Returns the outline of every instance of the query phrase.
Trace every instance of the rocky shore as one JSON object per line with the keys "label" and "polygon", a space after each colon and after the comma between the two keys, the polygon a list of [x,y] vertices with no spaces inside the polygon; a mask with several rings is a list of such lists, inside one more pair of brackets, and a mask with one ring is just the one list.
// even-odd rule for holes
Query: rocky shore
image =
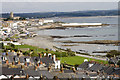
{"label": "rocky shore", "polygon": [[78,43],[91,44],[110,44],[119,45],[120,41],[107,40],[96,40],[92,41],[58,41],[56,42],[67,43]]}

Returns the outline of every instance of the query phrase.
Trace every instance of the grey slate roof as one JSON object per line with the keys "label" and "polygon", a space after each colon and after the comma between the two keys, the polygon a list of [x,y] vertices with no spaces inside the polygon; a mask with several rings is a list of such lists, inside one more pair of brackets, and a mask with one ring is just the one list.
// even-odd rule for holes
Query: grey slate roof
{"label": "grey slate roof", "polygon": [[95,71],[97,72],[99,69],[99,71],[103,69],[101,68],[105,65],[99,64],[97,64],[97,63],[92,66],[93,67],[88,68],[88,70]]}
{"label": "grey slate roof", "polygon": [[85,62],[81,64],[77,67],[79,68],[86,69],[89,67],[89,62]]}
{"label": "grey slate roof", "polygon": [[112,74],[113,70],[114,72],[114,67],[110,67],[112,66],[109,67],[105,70],[103,71],[109,75]]}
{"label": "grey slate roof", "polygon": [[24,75],[24,71],[19,68],[12,68],[2,67],[2,74],[7,75],[21,75],[20,71],[23,71],[22,75]]}

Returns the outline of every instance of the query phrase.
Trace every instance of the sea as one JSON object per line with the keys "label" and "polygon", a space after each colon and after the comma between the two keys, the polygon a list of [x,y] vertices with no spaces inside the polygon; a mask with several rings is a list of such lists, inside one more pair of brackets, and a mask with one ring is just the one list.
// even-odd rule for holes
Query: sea
{"label": "sea", "polygon": [[[73,51],[83,53],[87,53],[91,55],[106,55],[106,53],[100,53],[99,51],[103,51],[118,50],[118,48],[119,46],[112,45],[96,44],[91,44],[75,43],[63,43],[60,41],[86,41],[103,40],[118,40],[118,31],[119,33],[118,24],[118,17],[116,16],[108,16],[104,17],[77,17],[73,18],[67,17],[69,18],[60,18],[56,17],[54,18],[50,18],[53,19],[55,21],[59,21],[69,23],[96,23],[111,24],[107,26],[99,26],[95,27],[91,26],[92,27],[78,28],[79,27],[75,28],[75,27],[73,28],[69,27],[71,28],[61,29],[46,29],[37,31],[37,34],[41,35],[54,36],[78,36],[78,35],[82,37],[76,37],[60,38],[54,38],[53,42],[58,45],[56,46],[63,49],[65,49],[69,48]],[[71,46],[62,46],[64,45],[73,45]],[[91,36],[89,37],[84,37],[84,35],[87,36]],[[95,51],[96,53],[94,53]],[[99,53],[97,53],[98,51]]]}

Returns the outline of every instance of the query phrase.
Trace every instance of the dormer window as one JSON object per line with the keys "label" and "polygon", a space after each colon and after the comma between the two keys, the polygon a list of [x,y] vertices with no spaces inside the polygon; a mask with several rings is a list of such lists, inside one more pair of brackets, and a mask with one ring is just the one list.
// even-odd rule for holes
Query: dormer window
{"label": "dormer window", "polygon": [[15,62],[18,62],[19,60],[19,58],[17,57],[15,57]]}
{"label": "dormer window", "polygon": [[2,58],[2,61],[6,61],[7,59],[4,55]]}
{"label": "dormer window", "polygon": [[28,58],[26,58],[26,62],[29,63],[30,61],[30,59]]}

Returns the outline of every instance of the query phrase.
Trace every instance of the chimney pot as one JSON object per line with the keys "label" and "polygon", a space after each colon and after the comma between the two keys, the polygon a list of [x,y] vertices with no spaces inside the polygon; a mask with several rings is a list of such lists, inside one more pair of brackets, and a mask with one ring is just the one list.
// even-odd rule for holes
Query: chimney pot
{"label": "chimney pot", "polygon": [[118,66],[120,65],[115,65],[116,68],[120,67]]}
{"label": "chimney pot", "polygon": [[39,67],[39,63],[38,62],[37,67]]}
{"label": "chimney pot", "polygon": [[35,66],[35,71],[37,71],[37,66]]}
{"label": "chimney pot", "polygon": [[12,62],[12,65],[14,65],[14,62]]}
{"label": "chimney pot", "polygon": [[42,58],[42,54],[40,53],[39,52],[39,57]]}
{"label": "chimney pot", "polygon": [[61,71],[63,74],[63,67],[61,67]]}
{"label": "chimney pot", "polygon": [[44,57],[46,57],[46,53],[44,53]]}
{"label": "chimney pot", "polygon": [[29,62],[29,65],[31,65],[31,62]]}
{"label": "chimney pot", "polygon": [[9,62],[10,61],[6,60],[6,64],[9,64]]}
{"label": "chimney pot", "polygon": [[74,73],[76,72],[75,68],[74,67],[72,68]]}
{"label": "chimney pot", "polygon": [[28,73],[26,76],[26,79],[30,78],[29,77]]}
{"label": "chimney pot", "polygon": [[18,61],[18,64],[20,64],[20,61]]}
{"label": "chimney pot", "polygon": [[21,65],[21,69],[23,70],[24,69],[24,65]]}
{"label": "chimney pot", "polygon": [[25,62],[25,66],[27,66],[27,62]]}
{"label": "chimney pot", "polygon": [[42,61],[39,63],[42,64]]}

